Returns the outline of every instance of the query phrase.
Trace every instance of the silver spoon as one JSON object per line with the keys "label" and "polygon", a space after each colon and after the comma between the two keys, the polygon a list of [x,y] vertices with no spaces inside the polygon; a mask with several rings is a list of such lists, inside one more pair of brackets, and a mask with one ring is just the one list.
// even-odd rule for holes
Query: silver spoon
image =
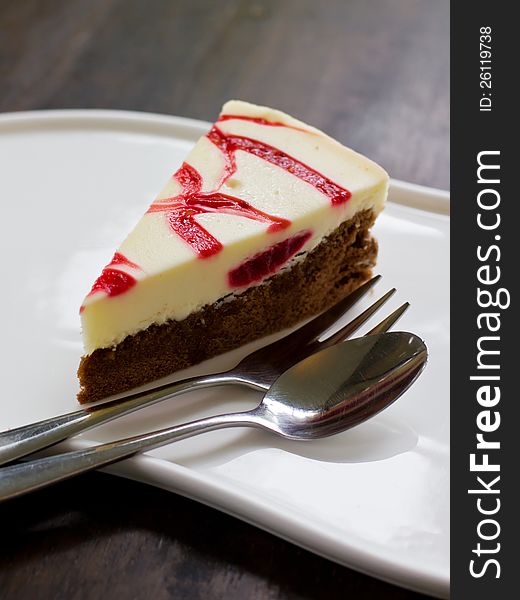
{"label": "silver spoon", "polygon": [[250,426],[270,431],[290,440],[311,440],[336,434],[367,420],[397,399],[415,380],[423,368],[427,359],[427,349],[421,339],[410,333],[392,332],[358,338],[335,345],[306,358],[282,374],[273,384],[257,407],[249,411],[219,415],[89,448],[40,459],[0,469],[0,501],[12,498],[93,469],[101,467],[141,452],[202,433],[222,428]]}

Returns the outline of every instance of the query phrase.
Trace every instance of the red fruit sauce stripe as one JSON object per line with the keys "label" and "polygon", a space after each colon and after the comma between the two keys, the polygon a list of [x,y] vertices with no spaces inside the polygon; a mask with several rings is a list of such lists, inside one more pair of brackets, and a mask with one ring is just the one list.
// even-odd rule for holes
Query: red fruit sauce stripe
{"label": "red fruit sauce stripe", "polygon": [[140,266],[135,263],[131,262],[129,259],[122,254],[118,252],[116,252],[113,257],[111,261],[107,266],[112,265],[121,264],[137,270],[142,270]]}
{"label": "red fruit sauce stripe", "polygon": [[307,133],[313,134],[315,133],[306,129],[280,122],[272,121],[263,118],[246,116],[240,115],[224,114],[219,116],[217,122],[220,122],[230,120],[241,120],[255,123],[261,125],[279,127],[284,127]]}
{"label": "red fruit sauce stripe", "polygon": [[105,266],[102,273],[95,282],[89,295],[99,291],[103,291],[110,297],[119,295],[127,291],[135,285],[137,281],[134,277],[123,271]]}
{"label": "red fruit sauce stripe", "polygon": [[214,126],[208,134],[208,138],[219,148],[226,158],[226,179],[236,171],[235,154],[237,150],[247,152],[281,168],[311,185],[330,199],[332,205],[338,205],[347,202],[351,196],[351,192],[340,186],[322,174],[282,151],[263,142],[250,138],[223,133],[218,127]]}
{"label": "red fruit sauce stripe", "polygon": [[184,163],[174,176],[181,186],[182,190],[179,195],[153,203],[147,212],[165,212],[168,223],[171,229],[185,241],[195,252],[199,258],[207,258],[220,252],[223,248],[222,244],[195,220],[196,215],[207,213],[219,213],[237,215],[268,224],[268,233],[281,230],[291,225],[289,220],[270,215],[253,207],[243,199],[219,192],[201,192],[202,182],[200,175],[193,166]]}
{"label": "red fruit sauce stripe", "polygon": [[237,267],[231,270],[228,274],[228,282],[231,288],[245,287],[253,283],[261,281],[263,278],[278,271],[280,267],[284,264],[300,250],[312,235],[311,231],[305,231],[299,233],[276,244],[264,251],[250,258]]}
{"label": "red fruit sauce stripe", "polygon": [[[101,274],[94,283],[91,290],[87,296],[88,297],[100,291],[105,293],[108,297],[114,297],[124,293],[136,285],[137,281],[135,277],[117,268],[120,264],[139,271],[143,271],[137,264],[131,261],[121,253],[116,252],[111,261],[103,270]],[[80,314],[84,311],[85,305],[80,306]]]}

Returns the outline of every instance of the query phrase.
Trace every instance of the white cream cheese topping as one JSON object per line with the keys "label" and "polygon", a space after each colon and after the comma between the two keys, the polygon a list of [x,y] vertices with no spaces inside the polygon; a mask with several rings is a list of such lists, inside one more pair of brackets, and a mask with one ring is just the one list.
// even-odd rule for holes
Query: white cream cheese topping
{"label": "white cream cheese topping", "polygon": [[[342,145],[323,133],[279,111],[238,101],[231,101],[225,104],[211,134],[200,139],[185,160],[186,167],[173,175],[150,208],[121,245],[116,255],[123,260],[112,262],[107,268],[125,283],[131,282],[124,291],[111,289],[101,277],[83,303],[81,314],[85,352],[90,355],[95,349],[115,346],[125,338],[155,323],[161,324],[170,319],[179,320],[229,294],[243,291],[243,287],[230,285],[230,272],[248,260],[276,244],[304,232],[311,233],[299,252],[308,252],[343,222],[362,210],[371,209],[377,214],[383,209],[389,178],[383,169],[365,157]],[[351,194],[348,200],[334,204],[324,190],[327,185],[338,186]],[[227,154],[217,140],[238,140],[238,148]],[[239,206],[238,210],[229,207],[222,213],[217,205],[221,200]],[[241,149],[244,143],[261,150]],[[307,180],[294,172],[305,170]],[[309,183],[315,172],[318,184]],[[266,160],[266,151],[275,157]]]}

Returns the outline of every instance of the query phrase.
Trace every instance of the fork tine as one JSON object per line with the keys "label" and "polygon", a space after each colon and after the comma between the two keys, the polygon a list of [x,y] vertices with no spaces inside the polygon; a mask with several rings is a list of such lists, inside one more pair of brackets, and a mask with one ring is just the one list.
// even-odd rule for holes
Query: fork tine
{"label": "fork tine", "polygon": [[409,302],[406,302],[397,309],[381,322],[368,332],[366,335],[373,335],[386,332],[395,324],[408,308],[410,306]]}
{"label": "fork tine", "polygon": [[382,276],[376,275],[343,299],[289,335],[283,338],[278,342],[286,348],[287,344],[296,343],[300,346],[312,342],[333,325],[343,314],[363,297]]}
{"label": "fork tine", "polygon": [[396,289],[393,288],[385,294],[359,315],[332,335],[328,337],[322,342],[323,346],[322,347],[333,345],[346,339],[349,337],[360,327],[395,293]]}

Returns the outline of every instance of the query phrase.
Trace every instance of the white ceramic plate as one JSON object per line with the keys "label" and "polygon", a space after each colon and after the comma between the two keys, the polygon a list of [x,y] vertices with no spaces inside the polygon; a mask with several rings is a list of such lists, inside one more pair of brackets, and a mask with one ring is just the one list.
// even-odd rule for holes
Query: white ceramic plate
{"label": "white ceramic plate", "polygon": [[[260,431],[236,430],[214,432],[166,447],[110,467],[109,472],[163,487],[218,508],[332,560],[396,584],[441,597],[448,596],[449,566],[449,321],[449,207],[447,193],[393,181],[388,207],[379,219],[375,230],[380,243],[378,270],[384,277],[373,293],[381,294],[393,285],[399,290],[380,318],[407,299],[412,305],[398,326],[423,336],[430,350],[429,365],[417,382],[399,401],[377,417],[349,432],[312,443],[287,443]],[[0,301],[2,320],[0,429],[12,427],[75,409],[76,369],[82,351],[78,307],[100,269],[199,136],[207,131],[206,123],[174,117],[114,111],[51,111],[0,115],[0,167],[2,291]],[[249,407],[258,402],[258,394],[240,389],[222,388],[190,394],[86,433],[84,441],[68,442],[65,447],[111,439],[213,413]],[[258,343],[189,370],[189,374],[229,367]]]}

